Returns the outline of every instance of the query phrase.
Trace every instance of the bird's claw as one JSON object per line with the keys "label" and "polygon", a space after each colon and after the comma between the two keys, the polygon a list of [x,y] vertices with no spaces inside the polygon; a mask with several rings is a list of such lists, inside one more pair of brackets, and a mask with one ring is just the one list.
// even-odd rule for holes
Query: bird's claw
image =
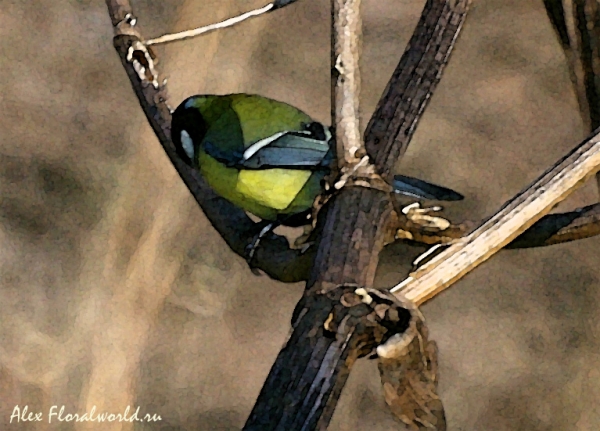
{"label": "bird's claw", "polygon": [[252,263],[256,250],[259,247],[260,239],[257,234],[249,245],[245,248],[246,254],[246,261],[250,269],[253,274],[258,276],[262,275],[259,269]]}
{"label": "bird's claw", "polygon": [[312,245],[316,242],[312,241],[308,241],[312,232],[313,232],[313,227],[311,223],[307,225],[303,226],[303,234],[296,239],[291,247],[293,249],[299,249],[301,254],[305,253],[311,245]]}
{"label": "bird's claw", "polygon": [[245,250],[246,252],[246,260],[253,274],[257,275],[261,275],[259,269],[255,267],[252,263],[252,261],[260,244],[262,238],[269,232],[274,229],[275,225],[274,223],[269,223],[263,227],[258,234],[254,236],[250,244],[247,245]]}

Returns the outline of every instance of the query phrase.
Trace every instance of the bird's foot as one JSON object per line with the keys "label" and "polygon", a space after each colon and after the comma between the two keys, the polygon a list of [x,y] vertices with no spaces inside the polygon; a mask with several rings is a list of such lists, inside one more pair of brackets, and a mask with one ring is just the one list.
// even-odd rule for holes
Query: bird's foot
{"label": "bird's foot", "polygon": [[253,274],[257,275],[261,275],[258,269],[252,263],[253,259],[262,239],[265,235],[271,231],[276,227],[276,223],[268,223],[263,227],[258,234],[253,237],[252,241],[246,248],[246,260]]}
{"label": "bird's foot", "polygon": [[403,208],[402,212],[410,221],[427,230],[432,231],[443,231],[449,228],[451,224],[448,220],[442,217],[435,216],[430,214],[442,211],[442,207],[438,206],[423,208],[420,207],[420,203],[416,202]]}

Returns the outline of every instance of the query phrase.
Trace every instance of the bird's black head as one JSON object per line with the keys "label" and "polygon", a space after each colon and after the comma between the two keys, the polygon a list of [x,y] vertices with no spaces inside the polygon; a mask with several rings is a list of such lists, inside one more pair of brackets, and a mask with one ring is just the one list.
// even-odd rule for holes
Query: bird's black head
{"label": "bird's black head", "polygon": [[202,103],[198,96],[193,96],[183,101],[172,114],[171,133],[171,138],[175,146],[177,154],[187,163],[191,166],[195,166],[197,162],[199,147],[207,131],[207,125],[205,120],[202,115],[198,102]]}

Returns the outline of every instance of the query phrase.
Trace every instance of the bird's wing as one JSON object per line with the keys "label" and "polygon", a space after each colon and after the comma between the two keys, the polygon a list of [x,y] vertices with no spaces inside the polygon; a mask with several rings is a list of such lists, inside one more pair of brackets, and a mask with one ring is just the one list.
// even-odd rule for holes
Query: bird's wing
{"label": "bird's wing", "polygon": [[241,152],[234,152],[222,150],[220,147],[209,140],[202,141],[201,147],[207,154],[219,162],[229,167],[237,167],[239,164],[243,157]]}
{"label": "bird's wing", "polygon": [[423,199],[443,201],[455,201],[462,200],[464,196],[450,189],[423,181],[418,179],[401,175],[394,175],[393,186],[395,194],[396,193]]}
{"label": "bird's wing", "polygon": [[333,152],[329,144],[329,136],[324,140],[314,138],[311,133],[302,131],[303,132],[281,132],[257,142],[246,149],[239,163],[239,168],[250,169],[285,168],[295,169],[327,167],[333,159]]}

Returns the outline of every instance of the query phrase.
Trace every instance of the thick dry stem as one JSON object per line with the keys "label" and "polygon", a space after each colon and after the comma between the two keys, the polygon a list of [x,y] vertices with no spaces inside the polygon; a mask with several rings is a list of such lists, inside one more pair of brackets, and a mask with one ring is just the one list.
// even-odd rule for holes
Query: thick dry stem
{"label": "thick dry stem", "polygon": [[[408,328],[412,318],[411,311],[406,309],[389,293],[370,290],[358,290],[352,286],[342,286],[322,295],[305,295],[297,306],[293,318],[293,332],[286,346],[279,354],[275,365],[271,371],[243,430],[248,431],[277,431],[326,429],[351,367],[357,358],[373,353],[376,346],[396,334],[401,334]],[[277,367],[277,363],[286,363],[287,367]],[[317,327],[314,322],[322,322]]]}
{"label": "thick dry stem", "polygon": [[506,204],[492,217],[480,227],[467,236],[460,239],[412,274],[404,281],[391,290],[402,292],[408,299],[420,304],[439,293],[490,257],[525,231],[569,194],[600,169],[600,130],[597,130],[592,136],[579,145],[527,188]]}
{"label": "thick dry stem", "polygon": [[[306,296],[311,299],[310,313],[317,313],[316,306],[329,310],[338,306],[337,299],[327,296],[345,285],[369,288],[372,284],[380,253],[384,243],[392,208],[389,195],[373,188],[345,187],[324,206],[318,220],[322,228],[322,235],[307,286]],[[380,160],[377,169],[382,172],[392,168],[402,152],[399,147],[406,148],[425,103],[429,99],[456,39],[456,35],[465,16],[467,1],[429,0],[418,27],[399,64],[409,66],[409,73],[394,75],[383,97],[379,109],[392,114],[372,119],[372,130],[390,129],[389,140],[370,149],[370,156],[375,160]],[[309,430],[326,428],[337,402],[337,396],[354,361],[326,365],[324,354],[313,360],[311,354],[301,349],[315,349],[315,344],[325,341],[311,341],[310,334],[319,334],[320,328],[326,326],[329,314],[323,312],[310,320],[311,328],[301,331],[298,326],[273,366],[246,429],[298,429]],[[290,367],[290,352],[295,352],[293,369],[304,370],[313,379],[303,387],[320,387],[324,381],[333,392],[314,399],[310,410],[320,417],[313,416],[314,422],[305,426],[293,421],[305,407],[302,402],[306,394],[295,382],[297,377],[285,371]],[[402,140],[396,140],[390,122],[405,124],[395,117],[410,118],[412,126],[406,131]],[[403,89],[421,85],[424,70],[431,75],[421,92],[403,94]],[[341,358],[346,347],[340,344],[329,350],[331,357]],[[338,328],[335,334],[336,339],[354,339],[354,334]],[[291,388],[285,397],[272,397],[267,404],[268,394],[278,393],[281,388]],[[316,372],[327,365],[329,379],[323,381]],[[357,339],[365,344],[373,341],[365,333]],[[442,27],[451,23],[451,30],[445,31]],[[365,139],[374,141],[369,131]],[[345,162],[340,156],[339,165],[343,166]],[[430,23],[437,23],[431,32]],[[405,110],[397,109],[400,104]],[[393,151],[388,158],[387,151]],[[284,417],[290,418],[286,423]]]}
{"label": "thick dry stem", "polygon": [[390,180],[397,161],[403,156],[414,133],[417,124],[440,79],[443,71],[467,14],[469,0],[427,0],[419,22],[409,42],[406,50],[388,84],[365,131],[365,145],[379,172],[386,180]]}

